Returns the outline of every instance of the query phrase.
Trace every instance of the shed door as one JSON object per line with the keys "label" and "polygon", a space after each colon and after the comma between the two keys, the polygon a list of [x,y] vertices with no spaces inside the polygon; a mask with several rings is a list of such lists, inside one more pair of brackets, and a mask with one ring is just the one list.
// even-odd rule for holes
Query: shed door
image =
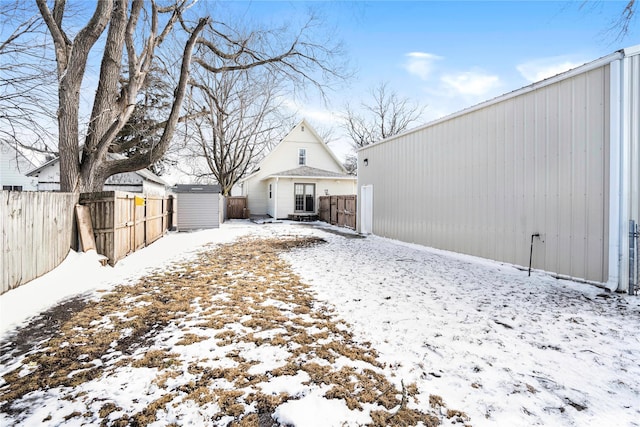
{"label": "shed door", "polygon": [[371,234],[373,230],[372,231],[373,217],[373,185],[367,185],[361,187],[360,201],[361,211],[361,217],[360,232],[364,234]]}
{"label": "shed door", "polygon": [[178,227],[178,231],[187,230],[219,228],[219,194],[215,193],[180,193],[177,195],[178,203],[177,202],[178,210],[177,217]]}

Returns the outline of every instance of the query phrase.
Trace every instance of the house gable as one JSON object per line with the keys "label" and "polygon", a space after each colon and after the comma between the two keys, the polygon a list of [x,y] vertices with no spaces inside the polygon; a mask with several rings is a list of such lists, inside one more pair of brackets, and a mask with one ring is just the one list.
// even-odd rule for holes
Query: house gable
{"label": "house gable", "polygon": [[[282,140],[260,163],[257,172],[244,179],[256,178],[261,179],[270,175],[276,174],[283,171],[295,169],[301,166],[309,166],[314,168],[342,174],[346,174],[346,171],[340,162],[337,158],[313,128],[306,120],[301,120]],[[305,149],[305,161],[304,165],[299,163],[301,149]]]}
{"label": "house gable", "polygon": [[[301,120],[260,163],[258,170],[241,181],[243,195],[248,196],[248,206],[251,213],[256,214],[267,214],[277,218],[285,218],[295,210],[294,202],[295,184],[312,184],[315,189],[314,198],[326,194],[354,194],[356,178],[348,175],[341,163],[313,128],[306,120]],[[300,150],[305,150],[302,157]]]}

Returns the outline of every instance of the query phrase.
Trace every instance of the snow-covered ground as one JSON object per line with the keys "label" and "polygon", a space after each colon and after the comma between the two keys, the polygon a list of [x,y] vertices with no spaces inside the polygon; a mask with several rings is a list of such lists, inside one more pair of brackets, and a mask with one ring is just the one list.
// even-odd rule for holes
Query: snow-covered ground
{"label": "snow-covered ground", "polygon": [[[189,233],[173,233],[123,260],[114,267],[100,267],[95,254],[72,254],[54,271],[0,297],[0,337],[5,337],[38,313],[60,301],[77,294],[106,290],[194,256],[205,244],[230,242],[241,236],[274,237],[305,235],[322,237],[327,243],[297,249],[282,255],[322,301],[334,307],[337,315],[350,324],[360,342],[369,342],[392,373],[397,384],[417,384],[419,406],[429,407],[429,396],[440,396],[447,406],[466,412],[472,425],[640,426],[640,298],[608,293],[593,286],[557,280],[536,272],[530,277],[511,266],[369,236],[365,238],[335,234],[336,228],[285,223],[257,225],[242,220],[223,224],[220,229]],[[296,426],[328,425],[308,414],[330,414],[337,401],[324,399],[316,390],[298,400],[285,403],[275,415]],[[355,411],[343,411],[343,419],[333,421],[355,426],[363,417]],[[0,376],[10,368],[0,365]]]}

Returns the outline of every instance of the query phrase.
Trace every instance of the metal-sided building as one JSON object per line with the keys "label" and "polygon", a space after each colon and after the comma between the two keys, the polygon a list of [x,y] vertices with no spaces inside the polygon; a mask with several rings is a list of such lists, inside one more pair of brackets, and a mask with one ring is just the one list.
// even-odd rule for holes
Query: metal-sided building
{"label": "metal-sided building", "polygon": [[220,223],[222,222],[220,204],[223,199],[221,196],[221,189],[219,185],[197,185],[178,184],[174,188],[177,198],[177,231],[186,231],[202,229],[219,228]]}
{"label": "metal-sided building", "polygon": [[577,279],[602,285],[613,290],[628,291],[630,282],[637,281],[637,257],[634,253],[634,226],[640,219],[640,45],[622,50],[551,78],[533,84],[420,127],[361,149],[358,154],[359,231],[527,267],[531,259],[533,268],[551,273],[559,277]]}

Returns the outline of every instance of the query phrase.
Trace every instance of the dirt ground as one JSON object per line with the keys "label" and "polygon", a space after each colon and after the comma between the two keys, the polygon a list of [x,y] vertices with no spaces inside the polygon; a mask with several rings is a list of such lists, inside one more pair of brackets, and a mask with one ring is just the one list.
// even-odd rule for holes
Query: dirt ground
{"label": "dirt ground", "polygon": [[[269,384],[279,379],[302,378],[308,386],[323,389],[325,398],[342,400],[350,410],[369,411],[373,426],[439,425],[444,418],[469,425],[465,412],[447,408],[441,397],[432,395],[429,408],[418,408],[412,399],[418,392],[416,384],[400,384],[391,378],[392,371],[378,361],[376,351],[369,343],[355,341],[348,325],[336,316],[332,308],[316,301],[309,289],[277,254],[292,248],[323,244],[320,238],[293,238],[289,239],[248,239],[204,250],[197,261],[176,265],[148,276],[133,285],[119,286],[99,296],[79,296],[52,308],[6,338],[1,345],[0,365],[15,366],[0,380],[0,413],[18,425],[38,421],[44,424],[145,425],[160,421],[167,425],[180,425],[180,408],[185,405],[196,406],[210,425],[241,426],[279,426],[273,416],[278,405],[301,396],[270,392]],[[138,372],[151,373],[152,392],[131,404],[125,404],[111,384],[114,378],[125,375],[134,383]],[[41,403],[52,396],[65,404],[48,411]],[[60,415],[61,406],[68,412]]]}

